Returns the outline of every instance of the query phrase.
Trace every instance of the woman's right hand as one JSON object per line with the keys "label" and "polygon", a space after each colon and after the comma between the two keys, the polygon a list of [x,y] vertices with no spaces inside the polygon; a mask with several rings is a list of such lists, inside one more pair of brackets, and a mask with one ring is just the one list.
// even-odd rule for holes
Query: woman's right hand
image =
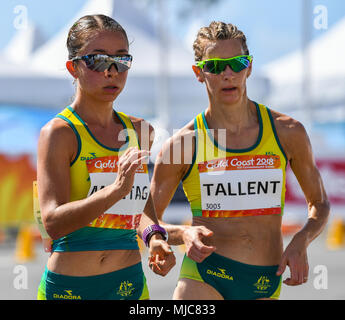
{"label": "woman's right hand", "polygon": [[199,263],[200,263],[206,258],[213,253],[217,248],[213,246],[208,246],[204,244],[202,240],[205,237],[209,238],[213,235],[212,231],[203,226],[188,226],[183,233],[183,239],[186,249],[186,255],[191,259]]}
{"label": "woman's right hand", "polygon": [[116,179],[114,183],[117,187],[120,193],[121,192],[124,198],[131,190],[134,182],[134,176],[137,169],[141,164],[146,163],[149,156],[150,152],[146,150],[140,150],[134,147],[132,147],[127,149],[123,155],[119,158],[118,165],[118,171]]}

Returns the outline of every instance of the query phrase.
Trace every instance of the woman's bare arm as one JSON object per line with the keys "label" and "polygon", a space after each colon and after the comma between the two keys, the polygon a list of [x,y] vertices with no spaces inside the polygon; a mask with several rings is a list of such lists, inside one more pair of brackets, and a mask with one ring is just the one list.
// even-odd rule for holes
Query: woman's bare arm
{"label": "woman's bare arm", "polygon": [[330,206],[319,171],[315,162],[310,141],[305,129],[302,124],[297,121],[282,115],[276,115],[276,125],[279,138],[287,155],[291,168],[295,175],[304,193],[308,206],[308,218],[306,223],[302,229],[295,235],[283,254],[282,260],[279,269],[278,274],[282,274],[288,264],[290,268],[291,277],[284,281],[287,285],[297,285],[307,281],[309,269],[306,250],[308,246],[323,230],[327,222],[330,210]]}
{"label": "woman's bare arm", "polygon": [[78,229],[85,226],[94,219],[102,214],[115,203],[120,200],[129,192],[133,182],[135,170],[140,163],[141,158],[148,155],[147,151],[132,150],[128,151],[127,157],[119,161],[119,170],[116,181],[112,184],[93,194],[89,197],[78,201],[69,202],[70,192],[70,164],[76,154],[77,146],[76,138],[71,128],[60,119],[54,119],[45,126],[41,131],[38,144],[38,151],[37,174],[39,199],[43,223],[48,233],[52,239],[57,239]]}

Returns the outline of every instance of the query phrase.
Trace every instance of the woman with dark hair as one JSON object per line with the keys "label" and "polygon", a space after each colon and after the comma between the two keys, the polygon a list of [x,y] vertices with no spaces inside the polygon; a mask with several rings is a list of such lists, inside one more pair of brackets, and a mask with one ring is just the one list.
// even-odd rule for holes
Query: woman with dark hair
{"label": "woman with dark hair", "polygon": [[159,226],[151,199],[147,164],[147,160],[152,142],[149,138],[153,132],[153,128],[142,119],[135,118],[113,109],[113,103],[125,86],[132,59],[125,30],[112,18],[102,15],[89,15],[81,18],[72,26],[68,34],[67,45],[69,55],[66,67],[75,80],[77,87],[74,101],[41,129],[38,147],[37,176],[39,201],[43,223],[47,232],[52,239],[52,253],[48,260],[38,291],[38,299],[150,299],[141,263],[141,258],[137,241],[137,230],[142,216],[142,237],[151,254],[150,264],[153,271],[164,276],[175,265],[175,258],[167,242],[165,230]]}

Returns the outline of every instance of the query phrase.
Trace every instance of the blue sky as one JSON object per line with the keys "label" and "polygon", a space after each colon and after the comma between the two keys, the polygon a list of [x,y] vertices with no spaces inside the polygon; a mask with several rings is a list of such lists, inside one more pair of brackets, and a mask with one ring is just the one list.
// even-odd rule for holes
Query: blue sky
{"label": "blue sky", "polygon": [[[213,20],[220,20],[236,24],[247,35],[249,48],[255,59],[257,65],[262,65],[300,47],[302,40],[301,36],[302,22],[301,10],[302,6],[302,0],[219,0],[217,4],[206,9],[201,6],[188,6],[188,0],[162,0],[167,3],[170,10],[166,20],[169,26],[169,31],[184,41],[190,30],[194,31],[201,26],[206,25]],[[45,37],[50,37],[66,24],[75,14],[86,0],[61,0],[57,1],[35,0],[7,0],[0,3],[0,27],[1,31],[0,42],[0,50],[4,48],[16,31],[14,24],[15,17],[14,8],[18,5],[27,6],[28,18],[40,27]],[[345,0],[310,0],[312,10],[318,5],[323,5],[327,10],[328,30],[345,15]],[[156,5],[151,5],[150,16],[154,21],[157,17]],[[328,31],[312,28],[313,37],[317,37]],[[189,16],[184,19],[178,17],[177,13],[183,10],[188,10]],[[142,4],[149,0],[132,0]],[[317,14],[311,13],[311,19],[315,18]]]}

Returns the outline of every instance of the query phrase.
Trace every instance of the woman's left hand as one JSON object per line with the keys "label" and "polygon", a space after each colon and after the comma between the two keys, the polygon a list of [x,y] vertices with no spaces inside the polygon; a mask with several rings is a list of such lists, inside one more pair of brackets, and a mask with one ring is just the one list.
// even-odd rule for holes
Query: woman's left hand
{"label": "woman's left hand", "polygon": [[169,271],[173,268],[176,263],[176,259],[172,249],[168,243],[161,239],[157,239],[154,234],[150,240],[149,247],[149,254],[150,252],[149,261],[149,266],[152,271],[157,274],[163,276],[167,275]]}
{"label": "woman's left hand", "polygon": [[276,275],[279,276],[283,274],[288,265],[290,269],[290,277],[283,281],[286,285],[293,286],[300,285],[308,281],[309,267],[307,253],[307,247],[306,242],[303,237],[301,233],[297,233],[292,240],[285,250],[282,256],[280,264],[277,271]]}

